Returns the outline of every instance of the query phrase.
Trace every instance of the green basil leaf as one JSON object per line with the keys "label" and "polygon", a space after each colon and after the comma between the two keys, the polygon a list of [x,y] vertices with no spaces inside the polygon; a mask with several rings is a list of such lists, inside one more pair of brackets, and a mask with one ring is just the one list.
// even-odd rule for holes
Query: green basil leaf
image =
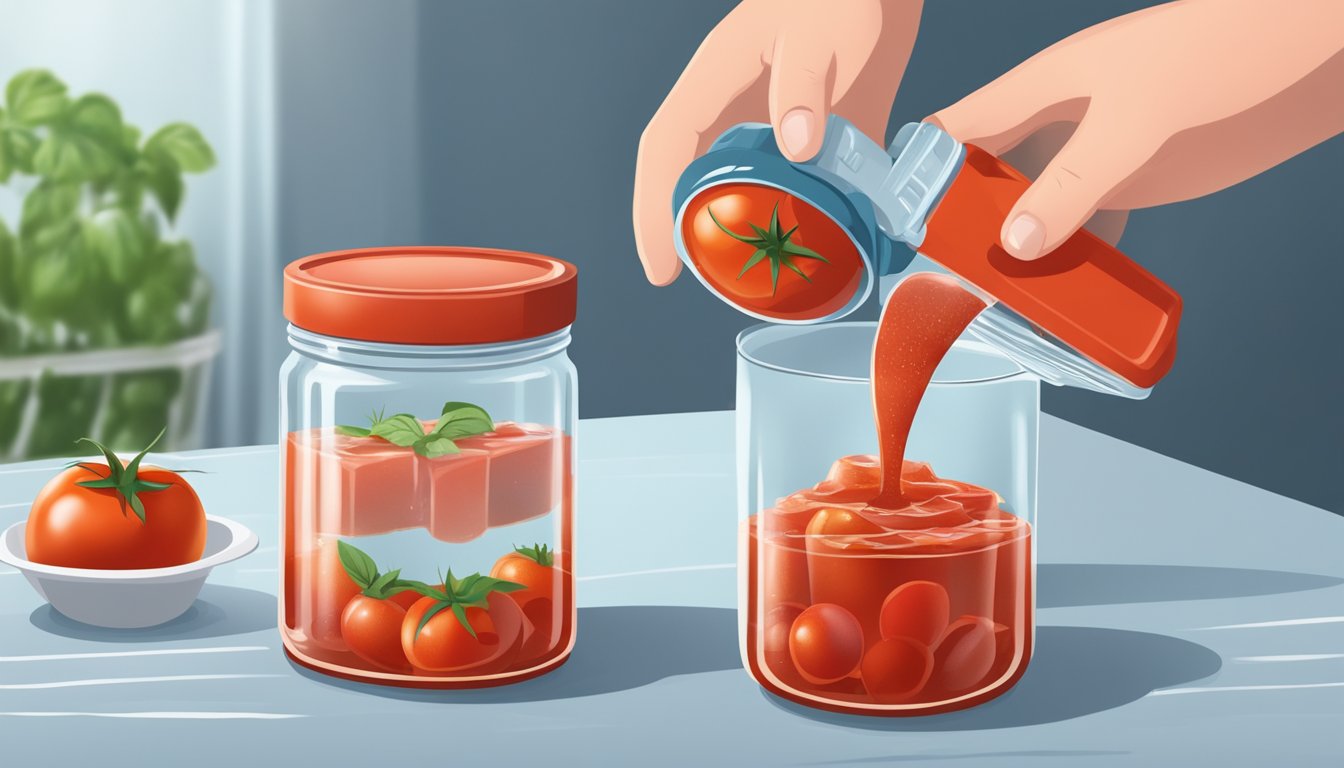
{"label": "green basil leaf", "polygon": [[445,591],[429,585],[423,582],[411,580],[401,580],[395,585],[400,589],[397,591],[412,591],[423,596],[432,598],[436,600],[442,600],[446,598]]}
{"label": "green basil leaf", "polygon": [[76,100],[69,108],[63,121],[64,126],[69,130],[96,141],[111,152],[119,154],[124,147],[125,137],[120,110],[111,99],[101,94],[87,94]]}
{"label": "green basil leaf", "polygon": [[38,231],[59,222],[68,223],[78,208],[81,197],[81,190],[79,184],[69,183],[58,183],[49,179],[43,181],[25,196],[20,219],[20,235],[25,238],[30,238]]}
{"label": "green basil leaf", "polygon": [[132,291],[126,301],[126,315],[128,328],[138,342],[152,344],[164,344],[183,337],[183,323],[178,314],[179,297],[168,282],[156,275],[144,281]]}
{"label": "green basil leaf", "polygon": [[[15,306],[18,299],[17,290],[17,282],[19,278],[19,264],[16,240],[4,222],[0,219],[0,308]],[[7,317],[9,314],[0,309],[0,317]]]}
{"label": "green basil leaf", "polygon": [[14,171],[29,173],[33,171],[33,157],[39,144],[38,138],[31,130],[12,126],[0,127],[0,182],[6,181]]}
{"label": "green basil leaf", "polygon": [[435,434],[429,434],[417,441],[414,446],[415,452],[427,458],[433,459],[452,454],[460,453],[461,449],[457,447],[453,440],[443,435]]}
{"label": "green basil leaf", "polygon": [[[494,429],[494,424],[488,413],[478,406],[464,403],[448,403],[434,428],[433,433],[454,439],[490,432]],[[454,406],[450,410],[447,406]]]}
{"label": "green basil leaf", "polygon": [[492,592],[507,593],[527,588],[524,585],[499,579],[473,574],[474,575],[463,580],[457,592],[457,599],[464,604],[475,605],[479,607],[485,607],[488,595]]}
{"label": "green basil leaf", "polygon": [[426,435],[423,426],[417,418],[409,414],[397,414],[377,422],[370,429],[372,435],[386,440],[396,445],[407,447],[413,446]]}
{"label": "green basil leaf", "polygon": [[176,164],[170,157],[162,153],[151,155],[144,155],[136,166],[136,172],[158,203],[169,222],[173,222],[184,195],[184,184],[181,173]]}
{"label": "green basil leaf", "polygon": [[81,230],[87,253],[100,258],[107,266],[110,277],[119,286],[131,286],[140,282],[151,240],[144,231],[140,220],[121,208],[107,208],[96,213],[82,222]]}
{"label": "green basil leaf", "polygon": [[116,169],[116,158],[98,139],[83,135],[66,127],[55,125],[46,139],[41,142],[33,159],[33,166],[36,173],[57,181],[88,181],[104,179]]}
{"label": "green basil leaf", "polygon": [[371,596],[381,599],[388,597],[387,591],[392,584],[397,581],[400,571],[396,570],[379,576],[364,590],[372,594]]}
{"label": "green basil leaf", "polygon": [[192,173],[202,172],[214,166],[216,159],[210,146],[195,127],[182,123],[174,123],[165,126],[151,136],[145,143],[144,152],[146,156],[161,156],[170,158],[180,171]]}
{"label": "green basil leaf", "polygon": [[353,437],[368,437],[371,433],[371,429],[345,425],[338,425],[334,428],[338,434]]}
{"label": "green basil leaf", "polygon": [[35,125],[49,122],[61,114],[66,104],[66,86],[49,71],[41,69],[29,69],[16,74],[9,82],[6,89],[6,101],[12,120],[25,125]]}
{"label": "green basil leaf", "polygon": [[368,589],[373,582],[379,577],[376,565],[372,558],[358,548],[343,541],[338,541],[338,557],[345,571],[360,589]]}

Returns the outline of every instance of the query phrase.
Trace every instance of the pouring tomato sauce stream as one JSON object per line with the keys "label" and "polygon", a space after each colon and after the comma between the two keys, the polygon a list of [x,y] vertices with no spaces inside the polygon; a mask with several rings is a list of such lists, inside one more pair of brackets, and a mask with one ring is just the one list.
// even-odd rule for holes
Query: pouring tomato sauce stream
{"label": "pouring tomato sauce stream", "polygon": [[922,272],[904,280],[893,292],[884,310],[873,353],[872,374],[874,410],[878,433],[882,471],[880,491],[870,503],[873,507],[891,510],[907,507],[908,503],[902,489],[902,471],[909,434],[919,404],[937,366],[964,329],[986,306],[984,302],[964,289],[951,277]]}

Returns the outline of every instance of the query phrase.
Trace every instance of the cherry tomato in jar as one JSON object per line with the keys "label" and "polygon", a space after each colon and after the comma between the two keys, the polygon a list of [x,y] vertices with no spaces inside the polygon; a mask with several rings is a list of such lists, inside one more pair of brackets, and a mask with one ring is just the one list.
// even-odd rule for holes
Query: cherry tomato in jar
{"label": "cherry tomato in jar", "polygon": [[342,638],[351,651],[364,660],[383,670],[406,674],[412,671],[402,646],[401,632],[407,610],[392,599],[380,599],[361,594],[355,596],[347,605],[342,615],[341,628]]}
{"label": "cherry tomato in jar", "polygon": [[458,581],[450,574],[444,589],[435,597],[421,597],[406,613],[401,629],[402,648],[407,658],[416,669],[434,672],[464,672],[505,665],[518,650],[526,620],[522,610],[505,592],[522,586],[475,574]]}
{"label": "cherry tomato in jar", "polygon": [[508,594],[525,611],[528,604],[539,599],[554,600],[555,577],[554,554],[545,544],[538,544],[531,547],[515,547],[514,551],[499,558],[494,565],[490,573],[490,577],[523,585],[523,588]]}
{"label": "cherry tomato in jar", "polygon": [[158,437],[128,464],[124,464],[111,450],[91,440],[85,439],[103,453],[107,462],[83,461],[62,471],[42,488],[32,505],[24,532],[27,559],[48,565],[90,569],[143,569],[169,567],[197,561],[203,553],[206,539],[206,519],[200,499],[188,483],[175,471],[140,465],[143,458],[163,434]]}
{"label": "cherry tomato in jar", "polygon": [[883,639],[907,637],[927,646],[934,644],[942,635],[949,623],[950,601],[947,591],[940,583],[924,580],[914,580],[902,584],[891,591],[883,601],[879,616],[880,633]]}
{"label": "cherry tomato in jar", "polygon": [[934,659],[928,645],[907,637],[896,637],[879,641],[865,653],[861,665],[861,677],[866,691],[874,700],[883,703],[899,703],[914,698],[923,690],[931,675],[934,667]]}
{"label": "cherry tomato in jar", "polygon": [[799,674],[810,683],[820,685],[833,683],[851,675],[859,666],[863,656],[864,644],[863,632],[858,620],[848,611],[839,605],[823,603],[810,606],[798,615],[793,623],[789,637],[790,656]]}
{"label": "cherry tomato in jar", "polygon": [[995,635],[995,623],[988,618],[977,616],[962,616],[950,624],[934,649],[934,683],[947,693],[956,694],[970,691],[984,681],[994,663],[998,645]]}
{"label": "cherry tomato in jar", "polygon": [[787,658],[790,652],[789,647],[789,638],[796,620],[805,610],[804,606],[793,603],[785,603],[776,606],[766,613],[764,620],[765,626],[765,632],[763,636],[763,652],[769,657],[778,657]]}
{"label": "cherry tomato in jar", "polygon": [[335,550],[345,575],[360,591],[348,601],[341,614],[340,625],[341,639],[351,652],[378,668],[391,672],[408,673],[412,671],[401,645],[401,629],[408,608],[421,597],[419,590],[430,591],[427,585],[400,579],[400,569],[384,573],[380,572],[374,560],[364,552],[346,541],[337,541]]}
{"label": "cherry tomato in jar", "polygon": [[747,310],[770,318],[792,320],[821,318],[842,309],[859,290],[865,268],[862,257],[853,242],[834,220],[804,201],[775,188],[750,183],[732,183],[705,188],[689,202],[682,221],[681,236],[687,252],[701,277],[715,290]]}
{"label": "cherry tomato in jar", "polygon": [[514,551],[499,558],[490,572],[491,577],[522,585],[522,589],[508,593],[522,610],[531,628],[518,653],[518,659],[522,662],[539,659],[552,649],[558,639],[554,634],[559,627],[561,617],[555,615],[558,603],[556,554],[546,544],[535,544],[530,547],[515,547]]}

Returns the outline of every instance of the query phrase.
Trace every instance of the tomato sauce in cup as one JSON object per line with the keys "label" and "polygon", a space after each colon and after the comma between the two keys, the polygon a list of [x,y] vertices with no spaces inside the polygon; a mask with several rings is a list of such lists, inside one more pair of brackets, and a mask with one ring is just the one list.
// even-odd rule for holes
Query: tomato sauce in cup
{"label": "tomato sauce in cup", "polygon": [[745,521],[747,577],[747,659],[752,675],[773,693],[816,707],[872,714],[925,714],[969,707],[1007,690],[1026,668],[1032,636],[1031,525],[1006,509],[994,491],[936,475],[929,465],[904,458],[914,414],[940,360],[985,304],[950,277],[926,273],[910,276],[895,289],[883,313],[873,355],[872,376],[880,455],[840,457],[823,480],[789,495]]}

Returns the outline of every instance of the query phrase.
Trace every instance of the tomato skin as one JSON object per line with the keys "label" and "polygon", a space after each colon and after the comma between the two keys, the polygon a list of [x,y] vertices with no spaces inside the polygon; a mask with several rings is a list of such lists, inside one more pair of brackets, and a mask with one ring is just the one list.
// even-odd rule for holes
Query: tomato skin
{"label": "tomato skin", "polygon": [[435,672],[461,672],[496,666],[517,650],[525,619],[519,606],[504,593],[492,592],[487,597],[488,609],[468,607],[464,611],[477,637],[472,637],[450,609],[444,609],[433,616],[417,634],[420,619],[437,603],[434,598],[422,597],[406,613],[401,628],[401,643],[406,657],[415,668]]}
{"label": "tomato skin", "polygon": [[861,676],[867,693],[879,703],[897,703],[911,699],[921,692],[930,679],[934,666],[933,656],[927,645],[908,637],[898,637],[879,641],[864,655],[861,666]]}
{"label": "tomato skin", "polygon": [[[543,564],[519,552],[512,552],[499,558],[494,565],[489,575],[494,578],[524,585],[524,588],[506,594],[521,609],[530,627],[518,653],[518,658],[523,661],[537,659],[552,650],[554,629],[558,626],[556,607],[560,602],[556,593],[556,566]],[[558,559],[561,555],[557,552],[552,555]]]}
{"label": "tomato skin", "polygon": [[850,676],[860,665],[864,648],[863,630],[858,620],[849,611],[838,605],[826,603],[811,606],[802,612],[793,623],[789,637],[790,656],[799,674],[812,684],[829,684]]}
{"label": "tomato skin", "polygon": [[[697,194],[687,205],[681,224],[682,240],[699,274],[714,290],[746,309],[771,318],[790,320],[815,319],[832,314],[843,308],[859,289],[865,269],[863,259],[850,237],[828,216],[802,200],[775,188],[749,183],[730,183],[708,187]],[[777,204],[780,229],[786,231],[798,227],[789,240],[823,255],[830,263],[808,258],[792,259],[812,282],[784,267],[779,270],[778,286],[773,286],[768,259],[739,275],[756,248],[731,237],[714,223],[714,219],[731,231],[751,238],[754,234],[751,224],[767,229]]]}
{"label": "tomato skin", "polygon": [[986,617],[965,615],[951,623],[933,650],[935,663],[934,683],[947,692],[954,694],[971,690],[985,679],[994,663],[999,645],[995,635],[995,623]]}
{"label": "tomato skin", "polygon": [[531,558],[518,552],[511,552],[498,559],[492,568],[489,575],[494,578],[524,585],[525,589],[507,593],[521,608],[526,609],[529,603],[539,599],[555,600],[555,567],[543,565]]}
{"label": "tomato skin", "polygon": [[380,599],[361,594],[351,599],[342,613],[341,624],[342,637],[349,649],[362,659],[384,670],[408,674],[412,671],[402,647],[401,631],[407,610],[392,599]]}
{"label": "tomato skin", "polygon": [[912,580],[904,583],[892,590],[883,601],[879,616],[880,635],[884,639],[903,637],[914,639],[926,646],[931,646],[941,637],[949,622],[950,600],[947,591],[940,583],[924,580]]}
{"label": "tomato skin", "polygon": [[93,569],[135,569],[168,567],[197,561],[203,554],[206,538],[206,519],[198,495],[177,473],[154,467],[142,467],[138,474],[142,480],[172,484],[166,490],[141,492],[138,496],[145,509],[144,523],[128,506],[122,510],[122,499],[114,489],[84,488],[76,483],[108,477],[108,466],[85,462],[84,467],[70,467],[53,478],[40,491],[31,508],[25,532],[26,555],[29,560],[49,565]]}

